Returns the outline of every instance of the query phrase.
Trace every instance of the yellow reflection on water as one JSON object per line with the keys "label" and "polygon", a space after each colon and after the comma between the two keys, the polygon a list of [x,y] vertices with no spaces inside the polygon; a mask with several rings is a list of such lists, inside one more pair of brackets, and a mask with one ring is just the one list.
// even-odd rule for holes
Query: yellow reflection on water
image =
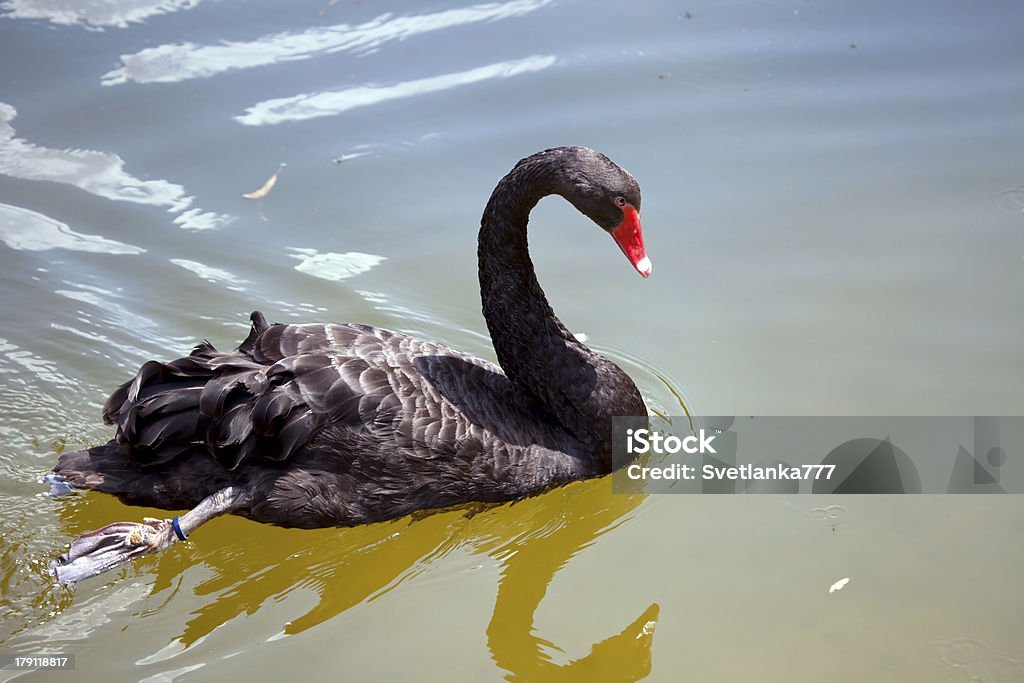
{"label": "yellow reflection on water", "polygon": [[[191,611],[181,633],[168,636],[185,650],[240,615],[253,615],[265,605],[280,602],[297,589],[316,595],[316,604],[304,614],[281,625],[281,635],[293,635],[321,625],[360,603],[373,601],[436,566],[436,561],[456,550],[490,559],[499,569],[496,597],[485,639],[492,658],[509,681],[591,680],[599,672],[604,680],[640,680],[650,672],[654,628],[659,605],[638,606],[635,621],[592,645],[588,654],[573,661],[555,662],[551,653],[561,653],[563,648],[537,634],[535,615],[555,577],[575,555],[629,520],[645,496],[611,494],[609,478],[575,483],[514,504],[455,509],[350,529],[299,530],[270,527],[236,517],[218,518],[195,533],[189,544],[180,544],[122,571],[152,579],[151,596],[162,596],[159,605],[139,617],[174,608],[175,601],[190,602]],[[167,516],[166,512],[125,506],[110,497],[89,492],[61,510],[68,538],[116,519],[140,519],[144,516]],[[193,565],[201,565],[206,574],[197,582],[183,580]],[[117,591],[121,585],[107,585],[99,590]]]}

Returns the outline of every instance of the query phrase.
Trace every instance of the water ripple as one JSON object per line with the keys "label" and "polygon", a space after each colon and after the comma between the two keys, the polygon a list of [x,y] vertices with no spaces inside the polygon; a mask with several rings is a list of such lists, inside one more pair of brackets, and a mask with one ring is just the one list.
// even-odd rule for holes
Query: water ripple
{"label": "water ripple", "polygon": [[388,12],[355,27],[345,24],[313,28],[300,32],[285,32],[268,35],[249,42],[230,42],[214,45],[197,45],[193,43],[165,44],[121,57],[122,66],[105,74],[100,82],[107,87],[132,81],[139,83],[175,82],[199,78],[207,78],[226,71],[259,67],[277,63],[305,60],[322,55],[344,52],[366,53],[377,49],[384,44],[443,29],[483,22],[489,22],[524,15],[550,4],[552,0],[515,0],[507,3],[491,3],[421,15],[394,17]]}
{"label": "water ripple", "polygon": [[9,0],[0,4],[0,9],[5,11],[4,18],[17,19],[44,19],[54,24],[63,25],[84,25],[87,29],[101,30],[105,27],[127,28],[129,24],[141,22],[153,16],[193,8],[203,0],[119,0],[115,2],[82,2],[78,0]]}
{"label": "water ripple", "polygon": [[0,337],[0,374],[14,374],[19,372],[18,367],[22,372],[26,371],[40,380],[47,383],[67,387],[76,385],[69,378],[62,374],[57,363],[49,359],[43,358],[28,350],[22,349],[4,338]]}
{"label": "water ripple", "polygon": [[934,653],[941,662],[948,667],[947,672],[952,680],[969,682],[982,681],[989,683],[1007,683],[1024,680],[1024,660],[1015,656],[997,653],[985,643],[975,639],[963,637],[956,637],[932,642],[932,648]]}
{"label": "water ripple", "polygon": [[296,121],[334,115],[359,107],[377,104],[382,102],[440,91],[495,78],[503,78],[545,69],[556,63],[556,57],[549,55],[535,55],[520,60],[500,62],[469,70],[398,83],[386,86],[359,86],[340,90],[301,94],[289,97],[266,100],[249,107],[243,115],[236,116],[235,120],[245,125],[271,125],[287,121]]}
{"label": "water ripple", "polygon": [[136,254],[145,253],[145,249],[95,235],[77,233],[64,223],[37,212],[23,208],[0,203],[0,241],[4,242],[9,248],[20,251],[44,251],[54,249],[64,249],[83,252],[115,254]]}
{"label": "water ripple", "polygon": [[238,277],[225,270],[209,266],[195,261],[184,259],[170,259],[171,263],[191,272],[203,279],[212,283],[224,283],[229,290],[238,291],[244,291],[248,281]]}
{"label": "water ripple", "polygon": [[48,181],[72,185],[89,193],[106,199],[168,208],[171,213],[180,213],[173,222],[187,229],[206,229],[224,226],[233,221],[235,217],[204,212],[192,207],[194,198],[186,194],[184,187],[165,180],[141,180],[124,171],[124,161],[116,154],[92,150],[75,149],[61,150],[39,146],[24,139],[15,137],[15,130],[10,122],[17,116],[17,109],[6,103],[0,101],[0,174],[27,180]]}
{"label": "water ripple", "polygon": [[178,339],[164,334],[156,321],[131,309],[131,304],[124,295],[81,283],[64,280],[68,288],[55,288],[54,293],[67,299],[85,304],[91,308],[77,309],[78,320],[81,324],[91,327],[91,331],[75,330],[79,336],[86,334],[101,335],[112,340],[112,349],[105,346],[93,348],[93,352],[110,358],[108,352],[116,353],[117,363],[130,365],[135,362],[143,362],[151,357],[152,349],[174,348],[188,339]]}
{"label": "water ripple", "polygon": [[338,281],[350,278],[368,271],[386,259],[382,256],[357,252],[336,253],[332,252],[318,252],[314,249],[293,247],[288,247],[292,257],[301,261],[294,268],[301,272],[330,281]]}

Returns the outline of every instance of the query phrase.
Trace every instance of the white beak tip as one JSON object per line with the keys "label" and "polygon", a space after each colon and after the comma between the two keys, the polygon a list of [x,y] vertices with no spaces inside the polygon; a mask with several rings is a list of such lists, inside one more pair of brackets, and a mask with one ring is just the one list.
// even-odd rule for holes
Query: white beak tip
{"label": "white beak tip", "polygon": [[650,258],[645,255],[642,259],[637,262],[635,266],[636,270],[645,278],[651,274],[652,270],[652,264]]}

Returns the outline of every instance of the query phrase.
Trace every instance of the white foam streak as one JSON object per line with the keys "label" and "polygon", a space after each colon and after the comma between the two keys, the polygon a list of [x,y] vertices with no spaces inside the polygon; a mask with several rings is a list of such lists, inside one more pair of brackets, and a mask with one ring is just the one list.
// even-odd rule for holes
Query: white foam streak
{"label": "white foam streak", "polygon": [[545,69],[555,64],[556,58],[552,56],[532,56],[524,59],[497,63],[469,70],[384,86],[361,86],[340,90],[306,94],[263,101],[247,109],[245,114],[234,117],[241,123],[247,125],[272,125],[287,121],[297,121],[338,114],[359,107],[372,105],[387,101],[435,92],[497,78],[504,78]]}
{"label": "white foam streak", "polygon": [[296,270],[325,280],[338,281],[351,278],[368,271],[386,259],[382,256],[357,252],[336,253],[332,252],[318,252],[314,249],[290,247],[292,257],[297,259],[301,262],[295,266]]}
{"label": "white foam streak", "polygon": [[130,23],[141,22],[155,15],[190,9],[198,5],[203,0],[8,0],[0,4],[0,10],[5,11],[4,18],[15,19],[44,19],[54,24],[63,25],[83,25],[87,28],[100,30],[104,27],[126,28]]}
{"label": "white foam streak", "polygon": [[388,12],[357,26],[345,24],[313,28],[300,32],[284,32],[263,36],[252,41],[205,45],[191,43],[165,44],[121,57],[122,66],[105,74],[101,81],[103,85],[112,86],[132,81],[139,83],[173,82],[210,77],[226,71],[258,67],[282,62],[299,61],[340,52],[368,53],[389,42],[405,40],[428,32],[476,23],[493,21],[524,15],[550,4],[553,0],[514,0],[510,2],[482,4],[428,14],[395,17]]}
{"label": "white foam streak", "polygon": [[141,180],[126,172],[124,161],[116,154],[92,150],[72,149],[59,150],[40,146],[15,136],[15,130],[10,122],[18,115],[14,106],[0,102],[0,174],[27,180],[56,182],[74,186],[91,194],[111,200],[162,207],[173,213],[180,213],[173,222],[184,228],[201,229],[219,227],[232,221],[233,217],[214,214],[191,207],[193,200],[181,185],[162,180]]}
{"label": "white foam streak", "polygon": [[171,263],[191,272],[203,279],[212,283],[221,283],[226,285],[228,289],[236,291],[244,291],[247,281],[234,275],[228,271],[203,264],[195,261],[184,259],[170,259]]}
{"label": "white foam streak", "polygon": [[79,233],[71,229],[68,225],[40,213],[20,207],[0,203],[0,240],[10,248],[19,251],[44,251],[54,249],[63,249],[82,252],[117,254],[137,254],[144,253],[145,249],[99,236]]}

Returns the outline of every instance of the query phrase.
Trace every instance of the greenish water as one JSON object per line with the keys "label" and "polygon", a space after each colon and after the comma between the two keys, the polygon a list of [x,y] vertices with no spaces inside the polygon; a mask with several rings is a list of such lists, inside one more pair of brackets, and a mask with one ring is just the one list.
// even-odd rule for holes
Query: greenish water
{"label": "greenish water", "polygon": [[[53,501],[38,480],[62,450],[109,439],[98,413],[106,394],[148,358],[172,358],[205,337],[226,349],[243,339],[250,309],[280,321],[356,321],[407,331],[492,359],[476,289],[475,229],[492,185],[522,156],[553,145],[582,144],[601,150],[636,175],[644,191],[643,218],[654,275],[642,281],[608,241],[559,199],[544,200],[533,215],[531,246],[541,281],[561,319],[630,372],[654,411],[734,415],[1024,415],[1024,76],[1023,9],[1016,3],[635,3],[529,0],[492,3],[269,2],[142,0],[106,3],[0,2],[0,437],[0,504],[5,512],[0,557],[0,652],[75,653],[76,671],[24,673],[18,680],[196,681],[237,675],[256,680],[594,680],[807,681],[1024,680],[1023,504],[1020,497],[710,497],[613,495],[608,479],[579,483],[521,503],[352,529],[288,531],[233,518],[214,520],[186,544],[70,590],[54,585],[44,566],[78,532],[152,513],[94,494]],[[243,200],[283,164],[288,164],[263,200]]]}

